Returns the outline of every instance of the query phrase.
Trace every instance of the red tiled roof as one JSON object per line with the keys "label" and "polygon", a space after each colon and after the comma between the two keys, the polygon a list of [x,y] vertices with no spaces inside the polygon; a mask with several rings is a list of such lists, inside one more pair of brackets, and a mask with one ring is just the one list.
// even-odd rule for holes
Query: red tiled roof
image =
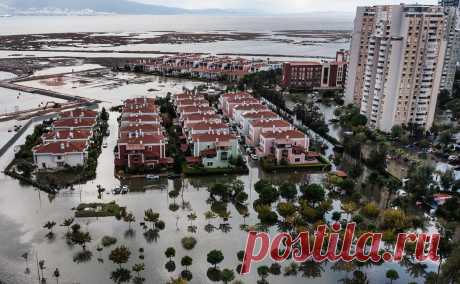
{"label": "red tiled roof", "polygon": [[92,134],[91,131],[87,130],[76,130],[72,131],[66,130],[61,130],[59,131],[52,131],[44,134],[42,138],[44,139],[42,140],[51,140],[56,139],[60,140],[77,139],[77,140],[88,139],[90,138]]}
{"label": "red tiled roof", "polygon": [[201,163],[201,157],[198,157],[189,156],[185,157],[187,163],[190,164],[196,164]]}
{"label": "red tiled roof", "polygon": [[202,121],[204,122],[200,122],[189,124],[188,123],[187,127],[193,130],[199,130],[218,129],[227,129],[228,127],[229,126],[223,123],[214,123],[206,121]]}
{"label": "red tiled roof", "polygon": [[205,114],[197,113],[194,113],[190,114],[186,114],[181,117],[185,120],[190,120],[195,121],[202,120],[219,119],[220,119],[218,115],[216,114]]}
{"label": "red tiled roof", "polygon": [[158,121],[162,118],[158,115],[145,115],[139,114],[141,115],[136,115],[124,117],[122,117],[122,121],[137,122],[145,122],[154,121]]}
{"label": "red tiled roof", "polygon": [[348,176],[346,172],[339,170],[337,170],[331,173],[335,175],[338,177],[346,178]]}
{"label": "red tiled roof", "polygon": [[80,153],[84,152],[87,147],[87,143],[86,142],[74,141],[68,141],[66,142],[52,142],[39,145],[33,148],[33,152],[35,153],[42,154],[57,154],[76,153]]}
{"label": "red tiled roof", "polygon": [[158,110],[156,105],[151,104],[137,105],[129,104],[127,105],[125,104],[122,111],[125,113],[156,113]]}
{"label": "red tiled roof", "polygon": [[259,103],[260,105],[260,101],[251,96],[247,97],[231,97],[225,100],[229,103],[241,103],[241,104],[245,103],[249,104],[250,103]]}
{"label": "red tiled roof", "polygon": [[237,138],[236,137],[236,136],[232,134],[223,134],[211,133],[209,134],[196,134],[192,135],[192,141],[195,142],[215,142],[220,141],[218,142],[225,141],[229,141]]}
{"label": "red tiled roof", "polygon": [[60,113],[60,117],[64,119],[65,118],[86,117],[87,118],[96,118],[98,114],[97,112],[92,110],[79,108],[77,109],[68,111]]}
{"label": "red tiled roof", "polygon": [[262,136],[265,138],[284,139],[298,139],[305,138],[306,136],[304,133],[298,130],[288,130],[284,131],[269,131],[261,133],[261,137]]}
{"label": "red tiled roof", "polygon": [[215,110],[211,107],[192,106],[186,106],[180,107],[179,105],[178,110],[178,111],[182,113],[183,112],[188,112],[186,113],[195,112],[211,112]]}
{"label": "red tiled roof", "polygon": [[259,103],[255,104],[246,104],[238,105],[233,108],[235,110],[240,110],[242,111],[249,110],[247,111],[251,110],[258,111],[267,110],[267,111],[269,110],[266,106]]}
{"label": "red tiled roof", "polygon": [[122,134],[118,142],[120,144],[138,144],[142,145],[151,144],[158,144],[162,142],[164,142],[165,137],[163,135],[145,134],[137,137],[133,135],[130,138],[128,134]]}
{"label": "red tiled roof", "polygon": [[155,98],[139,97],[137,98],[133,98],[125,100],[124,103],[126,105],[132,104],[136,105],[143,104],[155,104],[156,99]]}
{"label": "red tiled roof", "polygon": [[258,119],[250,122],[250,124],[254,127],[268,128],[273,127],[286,127],[290,126],[290,123],[287,121],[281,119],[277,120],[266,120]]}
{"label": "red tiled roof", "polygon": [[252,97],[249,93],[245,92],[239,92],[235,93],[227,93],[222,95],[222,97],[228,99],[228,98],[243,97],[243,96],[246,97]]}
{"label": "red tiled roof", "polygon": [[243,114],[243,117],[246,118],[275,118],[279,116],[275,113],[271,111],[259,111],[257,112],[251,112]]}
{"label": "red tiled roof", "polygon": [[210,158],[214,157],[218,154],[217,153],[216,149],[205,149],[200,152],[200,156]]}
{"label": "red tiled roof", "polygon": [[141,131],[145,133],[146,132],[156,132],[160,130],[161,130],[161,125],[147,124],[131,124],[127,126],[120,127],[119,131],[120,133],[125,132],[130,132]]}
{"label": "red tiled roof", "polygon": [[53,122],[54,127],[62,128],[66,127],[71,128],[85,127],[85,128],[94,126],[96,123],[96,119],[92,118],[68,118],[66,119],[61,119]]}
{"label": "red tiled roof", "polygon": [[198,94],[188,93],[181,93],[183,94],[178,94],[174,95],[174,99],[177,101],[183,100],[194,99],[204,99],[204,98],[203,94],[199,93]]}

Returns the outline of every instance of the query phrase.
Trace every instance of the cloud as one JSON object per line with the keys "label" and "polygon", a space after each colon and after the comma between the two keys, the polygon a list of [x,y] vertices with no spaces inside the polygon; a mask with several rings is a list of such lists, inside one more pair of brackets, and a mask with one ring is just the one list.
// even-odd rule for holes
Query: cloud
{"label": "cloud", "polygon": [[[315,0],[235,0],[133,0],[139,2],[164,5],[192,9],[217,8],[224,9],[254,9],[274,13],[297,13],[317,11],[337,11],[350,12],[355,10],[357,5],[358,6],[384,4],[397,4],[401,3],[401,0],[376,0],[372,1],[366,0],[327,0],[325,1]],[[422,4],[437,4],[437,0],[417,0],[417,3]]]}

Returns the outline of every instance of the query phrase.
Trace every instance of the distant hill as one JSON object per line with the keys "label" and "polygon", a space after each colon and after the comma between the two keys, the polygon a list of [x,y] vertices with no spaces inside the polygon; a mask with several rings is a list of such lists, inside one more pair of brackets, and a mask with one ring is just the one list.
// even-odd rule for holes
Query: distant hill
{"label": "distant hill", "polygon": [[78,11],[89,10],[100,13],[131,14],[236,14],[239,12],[233,11],[221,10],[217,9],[193,10],[157,5],[144,4],[127,0],[0,0],[0,13],[6,13],[17,14],[32,13],[47,10]]}

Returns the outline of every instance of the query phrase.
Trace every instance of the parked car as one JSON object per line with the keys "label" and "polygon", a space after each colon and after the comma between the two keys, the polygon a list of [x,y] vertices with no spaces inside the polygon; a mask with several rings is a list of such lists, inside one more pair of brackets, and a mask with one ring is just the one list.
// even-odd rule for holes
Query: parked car
{"label": "parked car", "polygon": [[107,142],[104,142],[102,146],[103,148],[107,148],[108,146]]}
{"label": "parked car", "polygon": [[448,161],[453,162],[453,161],[457,161],[458,160],[458,156],[452,155],[448,157]]}
{"label": "parked car", "polygon": [[160,178],[160,176],[156,175],[146,175],[146,179],[149,180],[159,180]]}
{"label": "parked car", "polygon": [[253,154],[251,155],[251,159],[255,161],[259,160],[259,157],[257,155]]}
{"label": "parked car", "polygon": [[121,190],[121,194],[127,194],[129,191],[129,189],[127,185],[123,185],[125,186],[122,186]]}

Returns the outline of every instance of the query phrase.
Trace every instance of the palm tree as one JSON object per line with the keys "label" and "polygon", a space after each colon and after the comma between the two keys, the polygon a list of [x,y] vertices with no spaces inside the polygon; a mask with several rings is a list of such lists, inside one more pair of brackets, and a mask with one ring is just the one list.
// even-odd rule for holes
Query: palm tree
{"label": "palm tree", "polygon": [[61,225],[61,226],[66,227],[67,227],[68,232],[70,228],[70,227],[73,223],[74,222],[74,218],[67,218],[69,219],[65,219]]}
{"label": "palm tree", "polygon": [[235,276],[233,271],[229,269],[223,269],[221,275],[222,281],[226,284],[235,279]]}
{"label": "palm tree", "polygon": [[227,211],[220,213],[220,217],[222,218],[224,222],[231,218],[231,214],[230,211]]}
{"label": "palm tree", "polygon": [[264,265],[259,267],[258,266],[257,271],[258,275],[261,277],[262,281],[262,282],[266,283],[265,281],[269,274],[269,267]]}
{"label": "palm tree", "polygon": [[215,213],[209,210],[210,211],[206,211],[204,214],[206,220],[208,221],[208,225],[211,225],[210,221],[213,219],[215,219],[217,217]]}
{"label": "palm tree", "polygon": [[88,243],[92,240],[90,235],[89,232],[83,232],[79,230],[78,230],[71,233],[71,241],[82,246],[83,251],[87,250],[86,249],[86,243]]}
{"label": "palm tree", "polygon": [[53,275],[56,279],[56,283],[58,284],[59,282],[60,273],[58,269],[59,268],[56,268],[53,274]]}
{"label": "palm tree", "polygon": [[25,259],[26,265],[26,273],[27,275],[30,271],[28,264],[28,252],[27,252],[23,254],[22,257],[23,258]]}
{"label": "palm tree", "polygon": [[399,279],[399,275],[397,271],[393,269],[391,269],[386,272],[386,276],[389,280],[390,278],[390,284],[392,284],[393,281]]}
{"label": "palm tree", "polygon": [[321,263],[316,262],[312,261],[306,261],[302,263],[301,263],[298,270],[303,272],[303,277],[312,278],[316,278],[321,277],[322,273],[323,271],[324,273],[324,268],[323,268]]}
{"label": "palm tree", "polygon": [[186,271],[188,271],[188,266],[191,266],[193,261],[193,259],[192,258],[188,256],[184,256],[181,260],[181,265],[184,266]]}
{"label": "palm tree", "polygon": [[49,235],[53,235],[52,228],[53,230],[53,228],[56,224],[57,223],[53,221],[49,221],[42,227],[48,229],[49,231]]}
{"label": "palm tree", "polygon": [[176,253],[174,248],[172,247],[168,247],[165,252],[165,255],[171,262],[172,258],[175,256],[175,252]]}
{"label": "palm tree", "polygon": [[155,212],[154,213],[152,209],[149,209],[145,211],[144,216],[144,221],[151,223],[153,228],[153,225],[157,222],[158,222],[160,215],[159,213]]}
{"label": "palm tree", "polygon": [[144,271],[145,269],[145,264],[143,263],[138,263],[140,264],[135,264],[132,269],[135,273],[136,272],[138,277],[140,277],[140,272]]}
{"label": "palm tree", "polygon": [[187,217],[191,223],[190,222],[190,226],[193,226],[193,221],[197,219],[197,216],[195,212],[193,212],[189,214],[188,213]]}
{"label": "palm tree", "polygon": [[342,203],[342,208],[346,214],[347,214],[350,219],[351,217],[351,215],[357,208],[356,204],[354,202],[350,201],[351,202]]}
{"label": "palm tree", "polygon": [[97,185],[98,197],[98,199],[101,199],[102,197],[102,193],[105,192],[105,187],[104,189],[101,185]]}
{"label": "palm tree", "polygon": [[223,253],[219,250],[211,250],[207,255],[207,261],[212,265],[214,265],[214,269],[216,269],[218,264],[223,261],[224,257]]}
{"label": "palm tree", "polygon": [[[44,275],[44,270],[46,269],[45,264],[45,260],[40,260],[38,263],[39,269],[41,273],[41,278],[43,283],[44,278],[45,280]],[[46,280],[45,281],[46,283]]]}
{"label": "palm tree", "polygon": [[167,282],[167,284],[187,284],[188,282],[184,279],[180,277],[178,278],[171,278],[170,281]]}
{"label": "palm tree", "polygon": [[111,252],[109,256],[109,259],[116,264],[118,264],[122,269],[122,264],[123,264],[127,263],[130,257],[131,252],[130,251],[126,246],[120,246],[111,251]]}
{"label": "palm tree", "polygon": [[407,270],[412,277],[417,278],[426,274],[426,270],[428,266],[426,264],[420,263],[416,262],[418,263],[412,263],[407,269]]}
{"label": "palm tree", "polygon": [[129,213],[125,215],[123,219],[125,219],[123,220],[129,224],[129,229],[131,229],[131,223],[135,222],[136,220],[136,219],[132,212],[129,212]]}
{"label": "palm tree", "polygon": [[368,281],[367,276],[364,272],[357,270],[353,272],[353,278],[345,278],[340,280],[342,283],[347,284],[369,284],[369,279]]}

